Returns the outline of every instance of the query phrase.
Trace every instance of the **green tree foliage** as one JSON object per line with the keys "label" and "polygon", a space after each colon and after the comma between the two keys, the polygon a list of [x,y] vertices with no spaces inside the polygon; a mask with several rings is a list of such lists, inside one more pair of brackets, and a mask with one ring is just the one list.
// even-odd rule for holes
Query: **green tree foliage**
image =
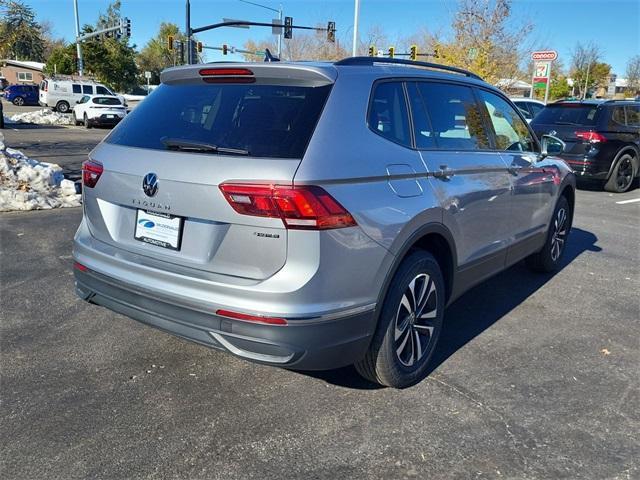
{"label": "green tree foliage", "polygon": [[152,72],[151,84],[158,84],[160,81],[160,73],[166,68],[176,65],[177,59],[177,54],[176,50],[170,51],[168,48],[167,39],[169,35],[173,36],[175,41],[181,41],[186,43],[186,37],[180,32],[179,27],[175,24],[162,22],[158,34],[147,43],[137,56],[137,63],[141,72],[148,71]]}
{"label": "green tree foliage", "polygon": [[[137,78],[138,70],[135,61],[135,48],[128,46],[127,39],[118,40],[114,38],[99,38],[95,37],[82,43],[85,72],[96,76],[99,80],[119,91],[126,91],[137,85]],[[85,26],[82,33],[86,33],[92,29]]]}
{"label": "green tree foliage", "polygon": [[44,60],[45,43],[43,37],[41,26],[35,20],[35,14],[32,8],[26,5],[20,0],[0,0],[0,57],[31,61],[40,61]]}
{"label": "green tree foliage", "polygon": [[53,75],[54,73],[61,74],[71,74],[75,73],[77,69],[76,62],[76,48],[75,44],[70,44],[68,45],[63,45],[53,48],[47,60],[44,71],[48,75]]}
{"label": "green tree foliage", "polygon": [[571,93],[571,88],[569,84],[566,76],[560,75],[555,78],[556,79],[552,78],[551,81],[549,93],[549,98],[552,100],[560,99],[569,97]]}

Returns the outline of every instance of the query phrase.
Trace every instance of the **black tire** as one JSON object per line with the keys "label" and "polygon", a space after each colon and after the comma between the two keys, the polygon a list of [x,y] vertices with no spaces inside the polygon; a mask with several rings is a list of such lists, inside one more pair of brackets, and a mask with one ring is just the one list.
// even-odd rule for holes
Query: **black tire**
{"label": "black tire", "polygon": [[572,212],[566,197],[564,195],[559,198],[550,223],[545,243],[541,250],[533,254],[526,258],[526,263],[529,268],[537,272],[547,273],[555,271],[559,265],[563,255],[571,228],[572,224]]}
{"label": "black tire", "polygon": [[75,126],[79,126],[80,124],[76,117],[75,112],[72,112],[72,119],[73,123]]}
{"label": "black tire", "polygon": [[615,161],[615,165],[609,178],[605,184],[604,189],[609,192],[618,193],[626,192],[632,185],[637,172],[636,160],[632,152],[627,150],[620,155]]}
{"label": "black tire", "polygon": [[85,112],[83,123],[86,129],[88,129],[92,128],[91,122],[90,121]]}
{"label": "black tire", "polygon": [[70,108],[69,104],[65,101],[61,101],[56,104],[56,111],[58,111],[60,113],[64,114],[69,112]]}
{"label": "black tire", "polygon": [[[383,304],[376,331],[366,356],[354,366],[359,374],[370,381],[394,388],[403,388],[417,383],[425,377],[442,328],[445,302],[445,290],[443,277],[438,263],[430,253],[425,251],[415,251],[407,256],[402,262],[393,278]],[[418,301],[416,302],[412,292],[418,292]],[[421,318],[425,314],[429,318]]]}
{"label": "black tire", "polygon": [[13,99],[12,103],[17,106],[24,106],[25,102],[23,97],[19,97],[19,96]]}

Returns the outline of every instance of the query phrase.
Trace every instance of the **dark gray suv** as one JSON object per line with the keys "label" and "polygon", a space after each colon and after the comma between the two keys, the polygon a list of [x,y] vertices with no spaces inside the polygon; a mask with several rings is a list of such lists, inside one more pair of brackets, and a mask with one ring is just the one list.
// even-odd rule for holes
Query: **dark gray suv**
{"label": "dark gray suv", "polygon": [[74,242],[76,287],[79,297],[171,333],[255,362],[295,369],[328,369],[353,364],[365,378],[397,388],[423,379],[442,328],[445,307],[473,285],[523,259],[537,271],[550,271],[558,267],[573,220],[575,178],[565,163],[549,154],[562,152],[562,142],[552,137],[536,138],[515,106],[498,90],[465,70],[426,63],[355,57],[332,63],[222,63],[171,68],[162,74],[162,85],[148,97],[92,152],[83,167],[84,216]]}

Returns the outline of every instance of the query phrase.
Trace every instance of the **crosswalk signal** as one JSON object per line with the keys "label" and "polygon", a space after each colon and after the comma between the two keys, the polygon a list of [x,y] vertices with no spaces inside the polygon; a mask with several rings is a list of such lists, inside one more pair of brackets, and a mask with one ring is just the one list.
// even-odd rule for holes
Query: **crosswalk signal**
{"label": "crosswalk signal", "polygon": [[293,18],[288,16],[285,17],[284,26],[284,38],[287,39],[291,39],[292,37],[292,32]]}
{"label": "crosswalk signal", "polygon": [[372,57],[376,56],[376,49],[375,45],[371,45],[369,48],[368,52],[368,56]]}
{"label": "crosswalk signal", "polygon": [[197,54],[198,53],[202,53],[203,49],[203,43],[200,41],[198,41],[196,45]]}
{"label": "crosswalk signal", "polygon": [[227,44],[223,44],[222,47],[222,51],[223,55],[227,55],[228,53],[228,46]]}
{"label": "crosswalk signal", "polygon": [[173,51],[174,49],[174,36],[172,35],[168,35],[167,38],[167,47],[169,51]]}
{"label": "crosswalk signal", "polygon": [[335,30],[336,30],[335,26],[335,22],[331,21],[328,22],[327,33],[327,40],[330,42],[335,43]]}
{"label": "crosswalk signal", "polygon": [[414,61],[417,59],[418,52],[417,51],[417,45],[411,45],[410,50],[410,58],[413,62]]}
{"label": "crosswalk signal", "polygon": [[395,50],[395,49],[392,45],[388,50],[388,54],[389,58],[394,58]]}

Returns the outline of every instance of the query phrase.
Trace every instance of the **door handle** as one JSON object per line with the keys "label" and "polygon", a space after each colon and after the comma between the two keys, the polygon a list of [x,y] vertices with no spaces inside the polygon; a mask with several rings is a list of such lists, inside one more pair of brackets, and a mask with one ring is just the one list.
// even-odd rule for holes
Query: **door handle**
{"label": "door handle", "polygon": [[434,178],[438,178],[443,180],[447,180],[454,176],[455,172],[452,170],[447,167],[449,166],[442,164],[444,165],[440,165],[440,169],[433,172]]}

